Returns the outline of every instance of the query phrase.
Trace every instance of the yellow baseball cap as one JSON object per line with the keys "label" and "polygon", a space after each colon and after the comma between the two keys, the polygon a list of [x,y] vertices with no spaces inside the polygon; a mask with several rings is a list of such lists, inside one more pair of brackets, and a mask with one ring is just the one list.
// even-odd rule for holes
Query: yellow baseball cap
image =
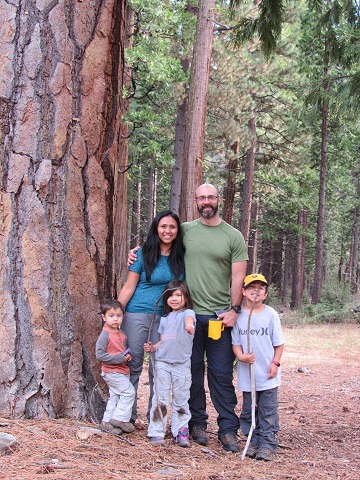
{"label": "yellow baseball cap", "polygon": [[256,281],[259,281],[267,285],[268,285],[268,283],[266,279],[262,274],[258,274],[254,273],[254,274],[247,275],[244,280],[244,282],[243,287],[245,288],[252,283]]}

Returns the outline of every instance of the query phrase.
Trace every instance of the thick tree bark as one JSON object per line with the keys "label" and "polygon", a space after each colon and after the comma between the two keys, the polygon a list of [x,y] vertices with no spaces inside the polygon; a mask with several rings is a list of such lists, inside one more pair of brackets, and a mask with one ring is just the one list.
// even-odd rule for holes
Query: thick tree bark
{"label": "thick tree bark", "polygon": [[101,381],[99,365],[95,358],[94,345],[100,330],[99,298],[114,295],[117,272],[114,251],[124,237],[123,233],[114,236],[122,221],[116,210],[123,208],[126,197],[123,168],[127,160],[120,140],[121,106],[118,92],[122,91],[123,73],[123,41],[125,1],[101,0],[91,2],[39,2],[1,3],[3,28],[0,43],[2,55],[0,91],[2,119],[1,168],[1,218],[0,252],[2,268],[0,332],[3,346],[0,355],[0,415],[4,417],[49,417],[65,416],[99,419],[104,405],[103,395],[97,384]]}
{"label": "thick tree bark", "polygon": [[199,0],[198,7],[198,15],[196,33],[196,38],[191,67],[192,71],[190,83],[188,105],[186,119],[186,127],[183,162],[180,212],[182,221],[188,221],[192,220],[198,216],[194,201],[195,191],[201,182],[202,178],[203,147],[204,143],[205,124],[207,100],[210,63],[213,39],[213,24],[215,4],[215,0]]}

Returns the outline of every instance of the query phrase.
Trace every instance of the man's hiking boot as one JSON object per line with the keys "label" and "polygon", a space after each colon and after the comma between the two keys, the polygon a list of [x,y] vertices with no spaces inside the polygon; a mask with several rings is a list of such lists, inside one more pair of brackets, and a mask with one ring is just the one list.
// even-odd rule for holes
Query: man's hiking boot
{"label": "man's hiking boot", "polygon": [[127,422],[119,421],[114,419],[110,419],[110,424],[121,429],[123,432],[127,433],[131,433],[135,431],[135,427],[131,422]]}
{"label": "man's hiking boot", "polygon": [[222,445],[225,451],[235,453],[239,452],[240,449],[238,444],[237,443],[237,435],[234,433],[225,433],[227,434],[219,435],[218,438]]}
{"label": "man's hiking boot", "polygon": [[182,427],[181,429],[180,427],[178,434],[176,438],[177,444],[181,447],[188,447],[190,446],[189,439],[189,431],[187,427]]}
{"label": "man's hiking boot", "polygon": [[205,428],[199,425],[194,425],[191,430],[191,434],[193,441],[199,444],[204,446],[207,445],[207,439],[206,432]]}
{"label": "man's hiking boot", "polygon": [[259,448],[256,454],[255,458],[258,460],[270,461],[273,459],[274,455],[274,453],[268,448],[263,447]]}
{"label": "man's hiking boot", "polygon": [[255,458],[258,451],[258,447],[250,444],[246,452],[245,456],[246,456],[253,459],[254,458]]}
{"label": "man's hiking boot", "polygon": [[100,430],[102,430],[102,431],[116,435],[120,435],[124,432],[119,428],[114,426],[108,422],[101,422],[100,426]]}

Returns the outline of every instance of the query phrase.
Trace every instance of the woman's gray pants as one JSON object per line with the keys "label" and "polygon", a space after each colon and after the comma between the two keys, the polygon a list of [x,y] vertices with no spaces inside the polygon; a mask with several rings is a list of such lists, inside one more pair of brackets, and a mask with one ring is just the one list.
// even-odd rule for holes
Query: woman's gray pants
{"label": "woman's gray pants", "polygon": [[[130,368],[130,380],[136,391],[136,395],[132,411],[131,420],[135,421],[137,417],[137,403],[139,379],[143,369],[144,353],[144,343],[148,342],[148,337],[153,314],[134,313],[126,312],[121,328],[127,336],[128,340],[128,345],[131,350],[132,359],[128,364]],[[156,316],[151,331],[150,339],[153,344],[157,343],[161,337],[158,332],[160,316]],[[150,394],[148,404],[147,416],[149,417],[149,413],[151,406],[151,401],[153,393],[153,375],[151,363],[149,361],[149,374]]]}

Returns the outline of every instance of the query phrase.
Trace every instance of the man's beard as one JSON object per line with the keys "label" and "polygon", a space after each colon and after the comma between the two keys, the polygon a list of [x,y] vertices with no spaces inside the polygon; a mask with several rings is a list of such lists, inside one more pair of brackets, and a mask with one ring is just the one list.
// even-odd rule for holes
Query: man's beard
{"label": "man's beard", "polygon": [[[197,207],[198,211],[203,218],[208,219],[213,218],[216,214],[218,211],[218,206],[217,203],[214,207],[213,205],[208,206],[210,205],[199,207],[199,206]],[[204,213],[203,214],[203,209],[211,207],[211,211]]]}

